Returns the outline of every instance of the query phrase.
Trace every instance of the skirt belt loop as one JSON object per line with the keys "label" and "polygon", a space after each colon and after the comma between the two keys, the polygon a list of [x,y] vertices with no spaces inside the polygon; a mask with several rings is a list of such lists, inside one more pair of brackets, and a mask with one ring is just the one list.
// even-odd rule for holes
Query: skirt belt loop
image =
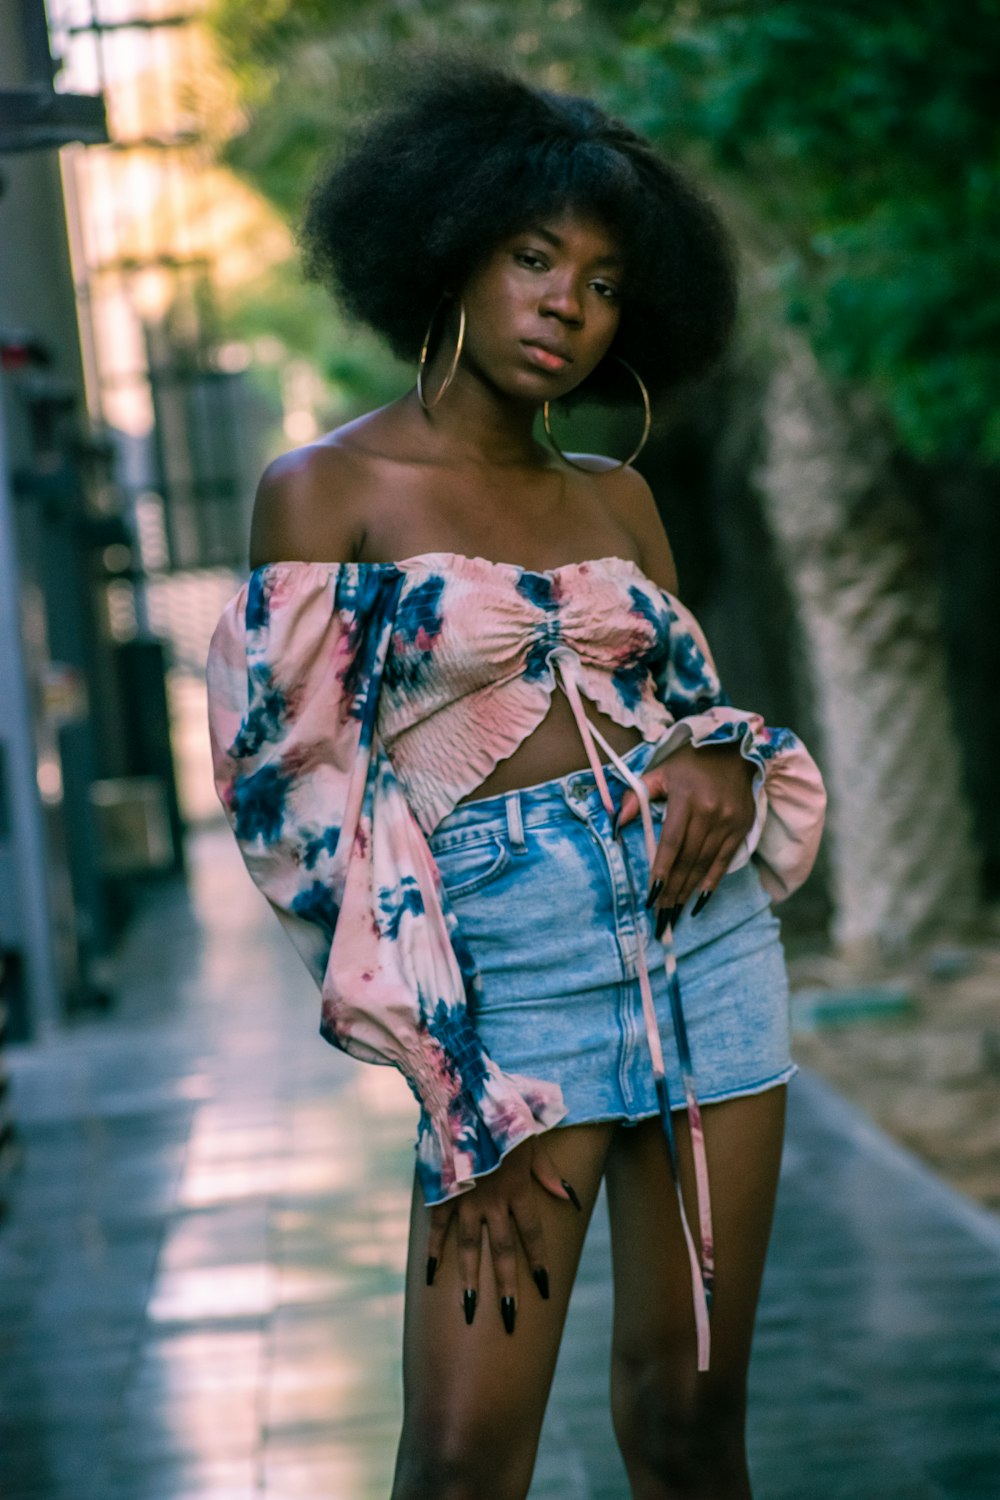
{"label": "skirt belt loop", "polygon": [[513,852],[522,854],[526,848],[520,791],[514,790],[505,795],[505,802],[508,838]]}

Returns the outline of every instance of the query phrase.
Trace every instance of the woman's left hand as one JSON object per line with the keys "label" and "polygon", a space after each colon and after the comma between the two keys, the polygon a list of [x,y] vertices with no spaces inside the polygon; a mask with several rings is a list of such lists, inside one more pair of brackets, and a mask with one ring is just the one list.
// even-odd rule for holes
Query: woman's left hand
{"label": "woman's left hand", "polygon": [[[644,778],[651,799],[667,798],[666,814],[651,874],[651,892],[662,882],[652,904],[664,910],[685,904],[695,891],[714,891],[743,839],[754,824],[755,809],[752,787],[755,764],[745,759],[736,744],[692,746],[682,745]],[[626,789],[617,823],[620,829],[639,813],[636,792]]]}

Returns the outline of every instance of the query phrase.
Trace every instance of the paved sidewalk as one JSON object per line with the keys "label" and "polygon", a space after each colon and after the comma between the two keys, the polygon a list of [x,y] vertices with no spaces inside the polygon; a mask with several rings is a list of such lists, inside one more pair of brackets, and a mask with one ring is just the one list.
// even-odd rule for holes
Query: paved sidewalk
{"label": "paved sidewalk", "polygon": [[[0,1237],[0,1496],[5,1500],[386,1500],[400,1412],[398,1354],[414,1103],[394,1073],[352,1063],[318,1040],[316,996],[304,969],[244,873],[227,831],[203,832],[192,842],[192,890],[162,893],[134,930],[121,966],[121,1000],[114,1014],[74,1024],[50,1048],[14,1048],[11,1071],[26,1157]],[[752,1373],[751,1443],[757,1500],[996,1500],[1000,1495],[1000,1222],[946,1189],[816,1080],[803,1074],[793,1084],[790,1138]],[[532,1500],[628,1500],[606,1409],[610,1301],[606,1219],[599,1205],[583,1260],[544,1434]]]}

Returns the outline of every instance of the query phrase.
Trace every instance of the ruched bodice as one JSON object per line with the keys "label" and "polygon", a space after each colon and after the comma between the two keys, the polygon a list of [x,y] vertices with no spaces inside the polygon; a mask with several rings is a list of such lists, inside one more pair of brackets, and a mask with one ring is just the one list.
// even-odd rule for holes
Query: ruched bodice
{"label": "ruched bodice", "polygon": [[669,712],[655,694],[670,659],[671,624],[677,619],[665,596],[631,560],[611,557],[540,571],[437,551],[395,564],[404,574],[385,664],[378,713],[380,738],[425,834],[537,728],[547,712],[564,667],[571,667],[581,692],[604,714],[620,725],[636,728],[648,742],[658,739],[670,722]]}

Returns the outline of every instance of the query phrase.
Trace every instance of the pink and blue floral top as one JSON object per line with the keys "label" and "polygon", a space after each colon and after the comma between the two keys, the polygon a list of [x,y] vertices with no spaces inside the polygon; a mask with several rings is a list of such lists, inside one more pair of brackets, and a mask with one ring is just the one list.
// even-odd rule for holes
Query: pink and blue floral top
{"label": "pink and blue floral top", "polygon": [[[416,1167],[429,1205],[467,1189],[519,1142],[558,1123],[565,1113],[557,1084],[505,1073],[487,1056],[471,1019],[480,980],[428,848],[427,835],[544,719],[557,683],[568,695],[599,785],[604,782],[594,737],[619,761],[584,712],[581,694],[620,725],[633,726],[656,747],[648,768],[688,740],[696,746],[734,740],[754,766],[755,824],[729,869],[753,857],[771,898],[781,901],[805,880],[816,858],[827,800],[818,767],[795,734],[729,704],[699,624],[679,599],[654,584],[633,561],[609,557],[544,571],[435,551],[392,563],[277,562],[257,568],[226,607],[213,635],[208,662],[209,720],[216,787],[251,877],[268,900],[321,988],[321,1035],[356,1058],[398,1066],[421,1104]],[[648,840],[652,837],[644,784],[624,768],[639,798]],[[649,1038],[654,1071],[659,1038]]]}

